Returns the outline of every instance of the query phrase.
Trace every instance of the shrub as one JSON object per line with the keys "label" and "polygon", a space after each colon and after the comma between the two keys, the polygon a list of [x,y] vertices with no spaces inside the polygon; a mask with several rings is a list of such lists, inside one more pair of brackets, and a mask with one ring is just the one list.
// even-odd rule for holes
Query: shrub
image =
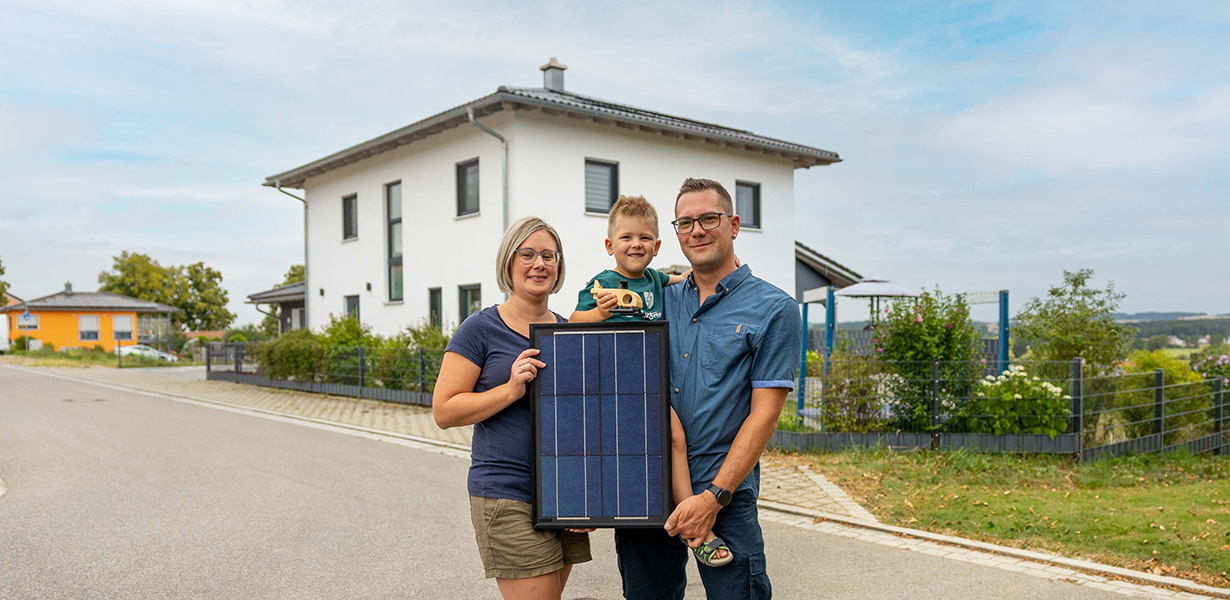
{"label": "shrub", "polygon": [[431,391],[438,374],[443,350],[452,336],[425,320],[415,325],[407,326],[401,333],[386,339],[380,348],[373,349],[368,362],[372,376],[381,386],[392,389]]}
{"label": "shrub", "polygon": [[[1154,431],[1156,388],[1154,373],[1159,369],[1163,370],[1163,396],[1167,430],[1182,429],[1209,419],[1209,415],[1199,409],[1212,406],[1207,398],[1200,397],[1204,390],[1199,386],[1184,384],[1197,384],[1202,378],[1185,361],[1171,356],[1162,350],[1150,351],[1137,351],[1131,353],[1120,366],[1121,374],[1114,378],[1116,388],[1106,401],[1096,402],[1094,417],[1098,430],[1106,430],[1102,443],[1151,435]],[[1166,443],[1172,443],[1187,435],[1177,432],[1167,435]]]}
{"label": "shrub", "polygon": [[16,351],[25,351],[28,349],[30,337],[26,335],[21,335],[14,339],[13,344],[13,349]]}
{"label": "shrub", "polygon": [[1223,389],[1230,391],[1230,344],[1216,344],[1205,348],[1191,357],[1191,367],[1193,372],[1206,379],[1214,379],[1219,377],[1223,378]]}
{"label": "shrub", "polygon": [[891,362],[898,376],[890,382],[893,394],[898,399],[892,405],[898,428],[909,431],[925,431],[929,426],[935,391],[934,364],[939,363],[939,391],[942,398],[958,398],[968,396],[985,367],[979,334],[970,319],[968,306],[961,295],[945,296],[938,288],[931,292],[924,289],[918,298],[896,301],[887,309],[877,325],[875,344],[880,359]]}
{"label": "shrub", "polygon": [[821,374],[821,421],[826,429],[839,432],[860,433],[881,431],[887,428],[887,407],[891,402],[893,386],[900,385],[899,376],[886,369],[886,365],[874,357],[858,357],[839,347],[833,353],[829,374]]}
{"label": "shrub", "polygon": [[1070,412],[1071,396],[1065,394],[1063,389],[1036,376],[1030,377],[1023,366],[1014,365],[998,376],[988,375],[980,381],[974,396],[970,398],[956,410],[957,423],[964,431],[973,433],[1012,434],[1046,434],[1053,439],[1056,435],[1067,431]]}
{"label": "shrub", "polygon": [[227,341],[233,343],[247,343],[249,340],[241,333],[234,333],[229,337]]}
{"label": "shrub", "polygon": [[325,357],[325,348],[321,346],[316,335],[307,329],[295,329],[272,341],[253,345],[251,349],[266,375],[276,379],[293,379],[301,381],[313,381],[324,365]]}
{"label": "shrub", "polygon": [[1029,344],[1034,359],[1044,361],[1069,361],[1079,357],[1084,359],[1095,376],[1108,372],[1125,357],[1135,338],[1136,329],[1116,322],[1114,316],[1124,295],[1114,291],[1113,282],[1103,290],[1094,289],[1087,284],[1093,276],[1093,270],[1083,269],[1076,272],[1064,271],[1063,285],[1051,287],[1045,300],[1033,297],[1017,316],[1014,335]]}

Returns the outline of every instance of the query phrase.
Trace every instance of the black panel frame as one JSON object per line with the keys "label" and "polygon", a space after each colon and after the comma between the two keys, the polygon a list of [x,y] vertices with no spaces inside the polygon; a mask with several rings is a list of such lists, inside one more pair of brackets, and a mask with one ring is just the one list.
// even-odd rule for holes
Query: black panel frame
{"label": "black panel frame", "polygon": [[598,334],[632,330],[645,330],[659,335],[660,413],[662,452],[662,505],[666,512],[659,516],[652,515],[648,518],[635,520],[605,517],[559,520],[541,515],[541,487],[540,474],[542,434],[540,425],[541,413],[541,392],[538,378],[531,382],[530,389],[533,445],[531,459],[533,528],[538,529],[592,528],[662,528],[673,509],[671,456],[670,413],[669,333],[667,321],[645,321],[639,322],[530,324],[530,347],[540,349],[544,338],[560,332]]}

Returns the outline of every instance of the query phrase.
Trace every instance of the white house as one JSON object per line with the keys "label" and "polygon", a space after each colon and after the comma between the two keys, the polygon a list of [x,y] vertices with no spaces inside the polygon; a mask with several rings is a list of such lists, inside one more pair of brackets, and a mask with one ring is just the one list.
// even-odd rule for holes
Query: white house
{"label": "white house", "polygon": [[[433,315],[449,328],[476,309],[502,301],[493,258],[506,225],[528,214],[542,217],[560,231],[568,274],[563,290],[550,301],[551,308],[567,317],[574,307],[579,289],[590,276],[614,264],[603,248],[609,207],[618,194],[643,195],[659,209],[662,244],[655,268],[686,263],[669,223],[678,187],[687,176],[719,180],[735,195],[743,226],[735,250],[756,275],[794,293],[797,279],[793,170],[840,162],[837,153],[739,130],[583,96],[564,89],[564,68],[553,59],[543,67],[544,88],[499,87],[495,93],[266,179],[266,187],[304,190],[306,270],[304,324],[318,328],[334,314],[355,312],[378,333],[388,334]],[[808,276],[808,284],[827,285],[827,278]],[[817,253],[807,249],[812,270]]]}

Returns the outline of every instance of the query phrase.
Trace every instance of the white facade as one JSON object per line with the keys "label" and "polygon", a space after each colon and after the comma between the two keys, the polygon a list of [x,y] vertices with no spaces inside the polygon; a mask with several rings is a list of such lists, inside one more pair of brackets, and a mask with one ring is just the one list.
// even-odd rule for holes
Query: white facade
{"label": "white facade", "polygon": [[[441,288],[444,328],[456,327],[459,319],[459,286],[480,284],[483,307],[504,301],[496,283],[495,255],[503,230],[500,141],[467,123],[305,180],[308,241],[306,295],[308,325],[316,329],[346,309],[345,296],[359,296],[361,320],[385,336],[428,317],[430,288]],[[743,228],[735,243],[736,254],[758,276],[793,294],[795,283],[793,163],[786,159],[539,112],[504,110],[479,119],[509,141],[509,223],[528,214],[541,217],[560,231],[568,274],[563,289],[550,300],[551,309],[567,317],[575,306],[579,289],[594,274],[615,264],[603,247],[608,215],[584,212],[585,159],[618,163],[618,193],[644,196],[658,208],[662,248],[652,267],[687,264],[671,227],[674,200],[680,184],[687,177],[716,179],[734,195],[737,181],[760,184],[761,229]],[[403,224],[404,282],[403,301],[390,302],[387,275],[387,219],[384,204],[385,185],[401,182]],[[457,218],[456,165],[476,158],[480,161],[480,213]],[[344,241],[342,197],[357,194],[358,238]]]}

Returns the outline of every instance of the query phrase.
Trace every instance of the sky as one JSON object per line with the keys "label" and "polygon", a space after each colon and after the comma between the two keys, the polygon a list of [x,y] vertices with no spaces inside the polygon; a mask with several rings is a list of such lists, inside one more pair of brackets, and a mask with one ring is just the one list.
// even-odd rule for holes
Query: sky
{"label": "sky", "polygon": [[[1095,284],[1124,292],[1123,311],[1230,312],[1230,31],[1230,3],[1117,0],[1005,2],[514,2],[454,3],[371,0],[288,2],[269,0],[0,0],[0,257],[13,293],[26,299],[54,293],[70,280],[76,290],[92,290],[120,251],[144,252],[164,264],[203,262],[221,271],[238,324],[260,320],[245,296],[272,287],[303,254],[302,204],[259,184],[267,177],[495,91],[499,85],[541,86],[539,66],[555,55],[567,66],[568,90],[836,151],[844,162],[795,172],[796,239],[866,276],[881,276],[909,289],[938,287],[946,293],[1010,289],[1013,312],[1062,281],[1062,270],[1095,269]],[[865,308],[839,314],[841,320],[863,318]],[[985,306],[974,317],[993,321],[995,310]]]}

